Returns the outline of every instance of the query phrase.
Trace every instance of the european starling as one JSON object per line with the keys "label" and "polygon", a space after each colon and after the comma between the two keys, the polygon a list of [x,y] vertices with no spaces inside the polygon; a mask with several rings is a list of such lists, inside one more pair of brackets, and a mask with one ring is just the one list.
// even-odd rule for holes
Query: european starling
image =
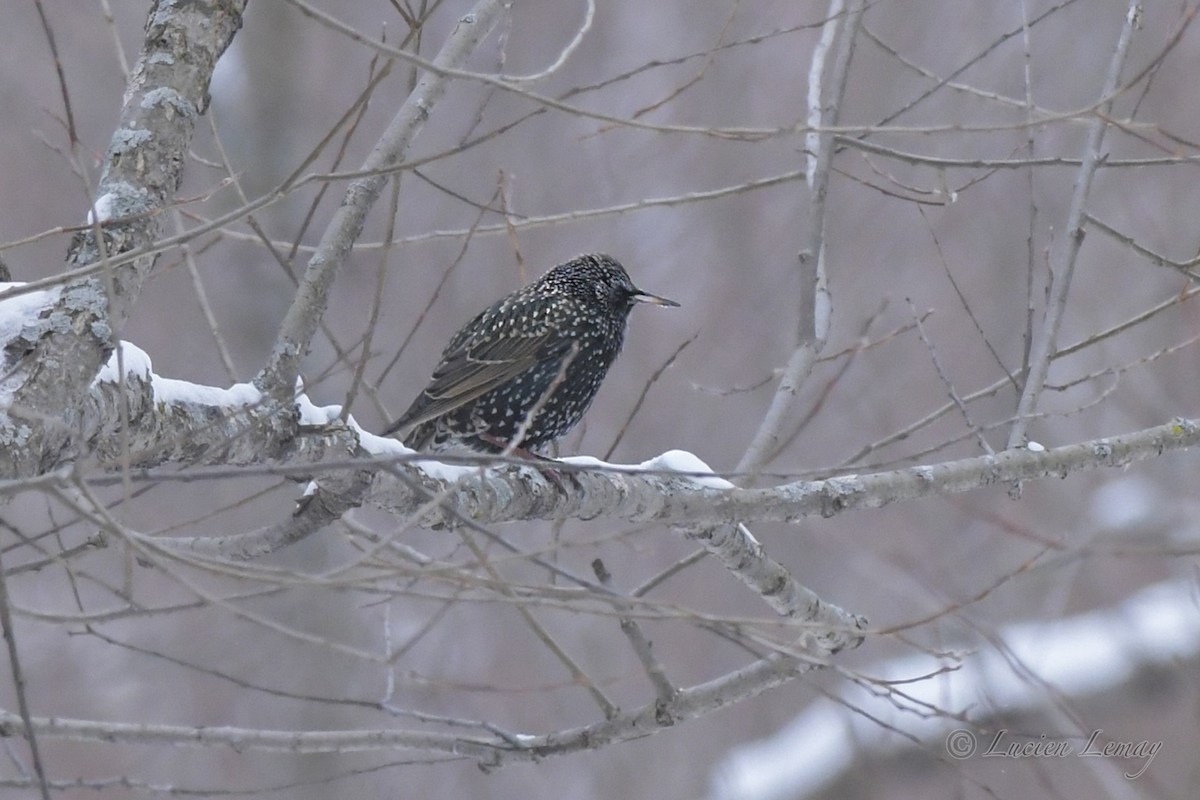
{"label": "european starling", "polygon": [[383,436],[401,432],[405,444],[413,449],[437,451],[462,447],[485,452],[500,452],[511,445],[528,452],[564,436],[582,418],[623,344],[628,314],[636,303],[647,302],[662,306],[679,306],[673,301],[636,289],[622,266],[610,256],[588,253],[553,268],[539,280],[503,298],[468,322],[448,343],[427,387]]}

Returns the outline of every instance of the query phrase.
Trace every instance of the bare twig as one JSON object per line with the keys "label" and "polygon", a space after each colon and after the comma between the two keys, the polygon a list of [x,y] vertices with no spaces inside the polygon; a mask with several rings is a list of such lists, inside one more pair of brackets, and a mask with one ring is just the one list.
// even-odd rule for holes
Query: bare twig
{"label": "bare twig", "polygon": [[21,667],[12,617],[4,567],[0,562],[0,621],[12,675],[13,687],[17,700],[20,718],[25,728],[25,737],[28,743],[35,773],[43,800],[50,800],[50,793],[45,770],[42,761],[36,732],[31,722],[31,717],[26,690],[24,674]]}
{"label": "bare twig", "polygon": [[1140,244],[1131,236],[1122,233],[1108,224],[1091,214],[1087,214],[1086,218],[1089,223],[1095,226],[1105,234],[1126,245],[1158,266],[1170,268],[1176,270],[1193,282],[1200,282],[1200,274],[1193,270],[1200,264],[1200,255],[1185,261],[1176,261],[1159,254]]}
{"label": "bare twig", "polygon": [[946,389],[950,397],[962,416],[967,427],[975,436],[984,452],[991,454],[995,453],[983,433],[972,420],[970,413],[955,387],[953,382],[943,367],[937,353],[937,349],[929,339],[915,307],[909,299],[910,312],[916,323],[918,333],[922,342],[926,347],[935,370]]}
{"label": "bare twig", "polygon": [[[737,473],[753,473],[761,470],[775,451],[783,424],[803,381],[807,378],[825,343],[831,320],[831,303],[825,283],[824,245],[825,205],[833,148],[833,134],[815,132],[835,124],[847,82],[854,40],[864,6],[861,0],[852,0],[850,9],[842,19],[842,0],[831,0],[829,16],[822,30],[821,44],[815,49],[809,74],[808,125],[810,132],[806,138],[806,178],[810,194],[807,224],[799,256],[800,286],[798,309],[800,320],[797,345],[783,371],[778,386],[762,422],[736,468]],[[837,48],[829,80],[823,80],[826,52],[836,44]]]}
{"label": "bare twig", "polygon": [[[1052,358],[1056,360],[1087,349],[1142,324],[1146,321],[1193,298],[1200,293],[1200,287],[1195,287],[1171,297],[1132,317],[1095,334],[1090,335],[1056,352]],[[889,445],[903,440],[920,430],[924,429],[956,408],[953,402],[949,402],[919,419],[888,435],[863,447],[851,456],[838,464],[838,468],[847,468],[860,463],[867,455]],[[963,400],[968,404],[976,400],[994,395],[1010,383],[1006,377],[964,396]]]}
{"label": "bare twig", "polygon": [[1093,178],[1101,158],[1101,150],[1108,125],[1104,117],[1110,111],[1131,40],[1141,14],[1140,0],[1130,0],[1123,26],[1114,51],[1100,96],[1106,99],[1090,124],[1082,163],[1077,178],[1066,225],[1065,251],[1055,262],[1043,321],[1031,353],[1029,372],[1017,408],[1017,418],[1008,436],[1008,447],[1014,447],[1024,442],[1027,426],[1026,417],[1036,411],[1052,358],[1057,348],[1057,340],[1077,259],[1085,233],[1086,209]]}
{"label": "bare twig", "polygon": [[[236,366],[218,324],[197,266],[194,251],[189,242],[181,245],[183,260],[192,282],[193,290],[215,344],[227,377],[232,382],[236,382],[238,378]],[[177,233],[184,233],[184,226],[177,210],[171,213],[173,225]]]}
{"label": "bare twig", "polygon": [[[669,680],[661,663],[653,653],[652,644],[645,635],[637,621],[626,614],[620,618],[620,627],[642,665],[655,691],[659,702],[663,704],[669,703],[676,693],[676,689]],[[593,570],[598,580],[606,587],[612,589],[612,577],[601,559],[597,558],[592,563]]]}
{"label": "bare twig", "polygon": [[[312,258],[293,302],[282,324],[274,348],[255,382],[262,389],[283,401],[290,401],[301,360],[308,348],[325,310],[332,281],[362,230],[367,214],[387,182],[387,170],[401,161],[434,106],[447,90],[449,82],[445,72],[427,72],[406,100],[364,163],[364,170],[374,173],[352,183]],[[463,64],[499,19],[504,7],[502,0],[480,0],[469,14],[463,16],[434,61],[434,65],[451,68]]]}
{"label": "bare twig", "polygon": [[[1037,229],[1038,212],[1035,191],[1035,170],[1031,166],[1024,171],[1026,190],[1029,196],[1028,225],[1026,237],[1025,292],[1025,315],[1023,331],[1022,363],[1022,375],[1028,375],[1030,370],[1030,358],[1033,342],[1035,314],[1035,299],[1034,294],[1036,267],[1036,256],[1035,233]],[[1024,48],[1023,75],[1026,120],[1032,122],[1034,105],[1031,66],[1030,20],[1026,0],[1021,1],[1023,44]],[[1034,158],[1037,152],[1035,130],[1031,125],[1026,132],[1027,157]],[[1017,392],[1021,392],[1021,385],[1013,381]]]}
{"label": "bare twig", "polygon": [[511,584],[504,580],[485,553],[466,531],[459,528],[460,536],[472,553],[480,567],[490,576],[501,593],[515,601],[516,610],[534,634],[568,672],[574,684],[584,688],[600,708],[606,719],[612,720],[620,710],[607,697],[596,683],[557,641],[532,613],[525,602],[521,602]]}
{"label": "bare twig", "polygon": [[571,56],[578,48],[591,28],[595,13],[595,0],[585,0],[586,6],[584,20],[580,25],[571,41],[565,46],[556,60],[544,69],[536,73],[521,76],[509,75],[504,76],[506,80],[513,83],[529,83],[541,81],[559,71]]}
{"label": "bare twig", "polygon": [[630,424],[641,408],[651,389],[666,371],[671,367],[682,352],[698,338],[698,332],[681,343],[649,378],[632,407],[617,435],[602,457],[605,461],[609,460],[623,438]]}

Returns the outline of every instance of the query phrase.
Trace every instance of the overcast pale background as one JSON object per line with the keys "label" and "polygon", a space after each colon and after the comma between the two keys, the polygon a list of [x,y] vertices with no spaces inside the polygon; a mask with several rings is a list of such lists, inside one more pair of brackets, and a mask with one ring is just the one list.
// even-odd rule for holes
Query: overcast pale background
{"label": "overcast pale background", "polygon": [[[379,381],[450,267],[454,269],[399,360],[379,383],[378,404],[360,393],[352,410],[361,424],[378,431],[419,392],[448,336],[483,306],[579,251],[615,254],[642,288],[680,301],[681,309],[635,308],[626,345],[585,423],[560,450],[603,456],[624,429],[611,459],[636,463],[673,447],[692,451],[718,471],[732,469],[755,432],[796,338],[799,252],[808,201],[802,179],[715,199],[488,234],[430,236],[471,228],[502,182],[513,220],[708,191],[804,169],[803,135],[787,132],[752,141],[623,127],[549,110],[486,142],[403,174],[395,225],[404,242],[388,252],[383,304],[367,378]],[[834,313],[828,356],[870,341],[873,347],[819,364],[799,399],[794,438],[768,468],[770,480],[890,465],[961,436],[920,463],[980,454],[981,447],[958,412],[848,465],[861,449],[940,408],[950,397],[930,354],[961,396],[1021,369],[1031,251],[1037,298],[1062,237],[1076,169],[1070,162],[1025,169],[936,169],[846,149],[835,158],[825,246]],[[899,637],[875,636],[838,663],[865,671],[889,657],[995,632],[1011,621],[1052,619],[1111,606],[1148,584],[1195,578],[1195,453],[1026,486],[1016,502],[1006,486],[789,526],[754,526],[765,548],[819,595],[888,629],[965,605]],[[1126,9],[1111,0],[1069,2],[1029,31],[1032,101],[1060,118],[1024,127],[1025,61],[1021,9],[1035,20],[1052,3],[881,1],[869,7],[860,33],[839,122],[857,134],[886,120],[893,129],[868,140],[897,150],[950,158],[1011,159],[1029,155],[1077,160]],[[310,698],[383,698],[386,671],[207,610],[100,624],[99,633],[185,661],[190,667],[77,633],[82,626],[21,616],[18,627],[35,714],[139,722],[315,729],[408,725],[378,711]],[[647,739],[483,775],[470,761],[368,768],[406,759],[376,754],[309,757],[45,742],[44,757],[53,778],[123,776],[182,787],[264,788],[364,770],[335,782],[262,793],[280,797],[700,797],[712,789],[712,771],[734,748],[778,731],[823,692],[841,692],[845,679],[828,671]],[[550,97],[687,55],[570,99],[590,111],[657,124],[782,130],[803,122],[808,74],[824,3],[615,0],[599,4],[592,29],[566,65],[532,89]],[[80,179],[64,156],[63,100],[44,35],[31,5],[11,3],[0,31],[0,243],[81,223],[126,82],[99,3],[46,3],[89,173]],[[363,89],[372,53],[279,0],[257,0],[216,74],[211,109],[220,141],[248,197],[269,192],[296,169]],[[458,603],[396,664],[396,704],[534,733],[594,722],[598,712],[507,606]],[[1030,436],[1049,447],[1197,416],[1197,352],[1186,344],[1200,332],[1196,302],[1185,302],[1053,365],[1051,385],[1111,371],[1047,396]],[[1141,123],[1108,132],[1110,160],[1198,154],[1200,31],[1189,27],[1163,57],[1190,3],[1148,3],[1123,75],[1154,72],[1119,98],[1113,115]],[[1185,798],[1196,782],[1197,664],[1195,657],[1129,680],[1105,697],[1063,697],[1070,716],[1121,739],[1163,740],[1163,751],[1126,797]],[[1074,797],[1099,790],[1090,764],[951,762],[937,742],[881,756],[866,749],[838,796]],[[241,381],[259,369],[291,299],[291,280],[244,223],[194,243],[200,275]],[[1183,261],[1200,251],[1198,166],[1186,163],[1099,170],[1088,211],[1154,252]],[[1060,341],[1064,346],[1105,330],[1189,289],[1188,280],[1093,229],[1084,241]],[[159,375],[224,386],[230,384],[178,249],[165,253],[123,336],[148,352]],[[114,512],[146,532],[235,533],[288,513],[297,487],[258,479],[155,488]],[[376,646],[385,618],[398,642],[418,631],[442,603],[418,590],[396,597],[308,589],[257,600],[250,608],[283,623],[361,647]],[[621,588],[633,587],[694,549],[676,531],[599,523],[505,528],[524,546],[549,548],[580,574],[601,555]],[[479,72],[534,73],[551,64],[584,19],[582,2],[521,0],[471,63]],[[623,708],[649,701],[645,678],[611,618],[547,611],[547,624]],[[530,99],[458,81],[435,110],[410,157],[434,156],[535,110]],[[766,608],[718,566],[704,561],[666,584],[657,599],[725,618],[766,618]],[[711,678],[746,660],[744,652],[684,624],[649,627],[671,677],[682,685]],[[357,344],[366,329],[382,251],[364,247],[339,277],[326,323],[344,348]],[[209,219],[237,206],[205,118],[179,195],[185,212]],[[301,235],[317,182],[255,216],[272,240],[314,245],[345,187],[335,180]],[[406,94],[410,72],[400,65],[374,95],[340,168],[356,167]],[[12,579],[13,604],[44,613],[78,613],[68,580],[51,570]],[[406,27],[385,0],[324,1],[318,5],[368,36],[398,41]],[[18,281],[61,271],[69,232],[0,251]],[[352,373],[323,338],[308,360],[309,392],[317,402],[342,403]],[[1008,386],[968,408],[994,449],[1002,449],[1018,395]],[[316,572],[348,550],[332,532],[278,555],[271,564]],[[116,0],[114,29],[130,61],[139,50],[146,3]],[[30,534],[65,522],[28,497],[2,512]],[[430,58],[467,4],[448,0],[426,26],[420,53]],[[189,597],[166,575],[135,569],[138,588],[165,601]],[[411,532],[411,544],[447,558],[458,552],[445,532]],[[954,79],[977,92],[944,87],[893,120],[894,114],[990,47],[991,51]],[[694,337],[627,422],[644,385],[679,346]],[[121,576],[121,556],[111,547],[87,563],[98,574]],[[379,242],[387,224],[387,200],[376,208],[362,242]],[[1035,735],[1057,725],[1031,713],[1017,720]],[[84,585],[85,606],[96,612],[113,602]],[[340,135],[309,170],[330,171]],[[386,531],[397,522],[364,510],[361,520]],[[201,673],[195,666],[215,667],[251,686]],[[14,709],[12,685],[0,679],[0,703]],[[928,346],[912,327],[914,312],[923,317]],[[1020,572],[1049,543],[1053,555]]]}

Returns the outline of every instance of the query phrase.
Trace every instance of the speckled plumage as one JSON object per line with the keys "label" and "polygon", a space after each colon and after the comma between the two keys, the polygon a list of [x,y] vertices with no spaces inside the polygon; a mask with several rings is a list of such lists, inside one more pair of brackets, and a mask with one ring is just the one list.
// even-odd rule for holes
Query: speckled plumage
{"label": "speckled plumage", "polygon": [[[628,314],[637,302],[676,306],[675,302],[638,290],[618,261],[604,254],[587,254],[553,268],[539,280],[503,298],[468,322],[448,343],[427,387],[384,435],[400,432],[407,446],[420,450],[442,450],[459,447],[488,452],[500,452],[516,435],[531,408],[545,400],[517,445],[530,451],[562,437],[582,418],[623,344]],[[571,357],[561,380],[553,386],[565,359]]]}

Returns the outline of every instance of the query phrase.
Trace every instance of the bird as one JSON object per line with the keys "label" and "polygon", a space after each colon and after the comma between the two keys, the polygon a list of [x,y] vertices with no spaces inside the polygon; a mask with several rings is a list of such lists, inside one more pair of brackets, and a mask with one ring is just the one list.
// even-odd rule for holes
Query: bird
{"label": "bird", "polygon": [[609,254],[582,254],[549,270],[540,279],[505,296],[470,320],[450,339],[426,387],[399,418],[384,431],[384,437],[398,434],[406,446],[425,453],[464,449],[480,452],[531,455],[565,435],[582,419],[624,343],[628,316],[637,303],[679,307],[678,302],[642,291],[634,285],[623,266]]}

